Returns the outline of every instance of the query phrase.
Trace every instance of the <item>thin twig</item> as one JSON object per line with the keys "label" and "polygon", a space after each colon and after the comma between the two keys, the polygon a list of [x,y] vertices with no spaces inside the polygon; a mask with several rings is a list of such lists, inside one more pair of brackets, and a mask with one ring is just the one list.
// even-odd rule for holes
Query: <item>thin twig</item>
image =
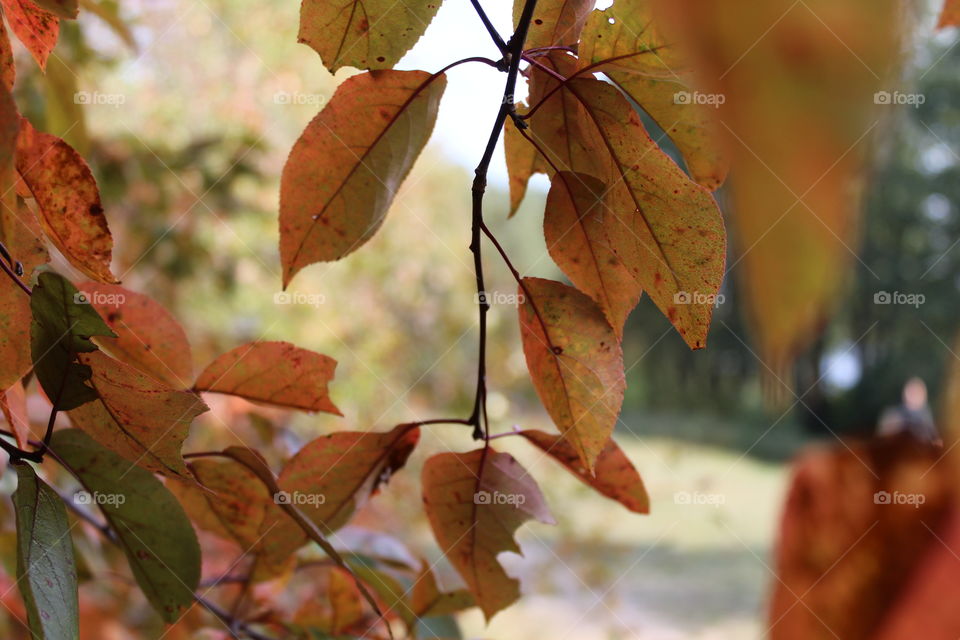
{"label": "thin twig", "polygon": [[478,0],[470,0],[484,26],[491,37],[501,55],[505,56],[507,52],[507,45],[495,28],[482,7]]}

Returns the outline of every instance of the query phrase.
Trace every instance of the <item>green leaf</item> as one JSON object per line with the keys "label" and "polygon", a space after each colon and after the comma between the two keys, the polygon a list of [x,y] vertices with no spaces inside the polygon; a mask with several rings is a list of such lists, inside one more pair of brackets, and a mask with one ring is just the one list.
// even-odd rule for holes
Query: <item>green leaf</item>
{"label": "green leaf", "polygon": [[173,623],[194,601],[194,593],[200,580],[201,556],[198,540],[188,518],[175,498],[156,477],[102,446],[78,429],[56,431],[51,442],[50,450],[78,479],[94,502],[98,504],[127,558],[135,579],[148,600],[165,621]]}
{"label": "green leaf", "polygon": [[346,65],[362,69],[391,69],[423,34],[439,8],[441,0],[405,0],[399,3],[392,0],[348,0],[344,2],[331,2],[327,0],[302,0],[298,41],[307,44],[319,54],[325,66],[333,73]]}
{"label": "green leaf", "polygon": [[300,269],[315,262],[338,260],[363,245],[379,228],[396,193],[431,135],[446,82],[445,76],[434,76],[422,71],[381,71],[353,76],[340,85],[332,99],[307,127],[292,149],[282,173],[280,200],[280,250],[284,287]]}
{"label": "green leaf", "polygon": [[92,306],[87,304],[74,285],[58,274],[50,272],[41,273],[31,296],[31,308],[33,319],[31,327],[31,349],[35,372],[45,393],[60,411],[72,410],[97,398],[95,391],[88,383],[92,374],[89,366],[77,362],[77,354],[97,351],[97,346],[89,339],[93,336],[116,337]]}
{"label": "green leaf", "polygon": [[77,575],[69,524],[65,507],[59,495],[39,478],[29,464],[21,462],[15,464],[18,476],[18,486],[12,497],[16,513],[17,535],[17,572],[18,584],[26,606],[29,626],[33,638],[39,640],[73,640],[79,637],[79,613]]}

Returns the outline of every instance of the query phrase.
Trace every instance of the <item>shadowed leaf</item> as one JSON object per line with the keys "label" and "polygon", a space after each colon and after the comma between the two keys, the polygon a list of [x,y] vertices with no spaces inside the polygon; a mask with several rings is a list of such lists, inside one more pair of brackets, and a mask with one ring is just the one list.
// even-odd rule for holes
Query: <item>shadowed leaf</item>
{"label": "shadowed leaf", "polygon": [[78,0],[33,0],[38,7],[61,18],[70,19],[76,19],[79,12],[79,5]]}
{"label": "shadowed leaf", "polygon": [[199,584],[201,555],[196,535],[185,513],[175,498],[151,473],[131,464],[125,459],[106,449],[76,428],[54,432],[50,450],[76,477],[91,496],[98,496],[99,507],[122,547],[137,582],[147,599],[164,620],[173,623],[194,601],[193,593]]}
{"label": "shadowed leaf", "polygon": [[512,120],[508,120],[504,127],[504,147],[509,178],[510,206],[509,216],[513,216],[519,208],[526,193],[528,181],[534,173],[547,173],[548,166],[538,153],[535,147],[526,140],[515,126]]}
{"label": "shadowed leaf", "polygon": [[431,567],[427,562],[423,561],[420,572],[412,588],[411,601],[411,607],[418,618],[445,616],[476,606],[476,602],[469,590],[463,589],[447,592],[441,591]]}
{"label": "shadowed leaf", "polygon": [[255,342],[240,346],[219,357],[202,372],[195,385],[196,391],[213,392],[233,395],[257,402],[307,411],[321,411],[338,415],[342,415],[329,397],[328,384],[333,378],[337,362],[330,357],[300,348],[285,342]]}
{"label": "shadowed leaf", "polygon": [[366,73],[352,77],[339,86],[332,99],[307,127],[292,150],[282,173],[280,203],[280,247],[284,287],[302,267],[316,262],[338,260],[364,244],[380,227],[390,204],[431,134],[446,81],[444,76],[434,78],[423,71],[383,71]]}
{"label": "shadowed leaf", "polygon": [[520,295],[526,297],[519,309],[521,337],[528,368],[539,397],[565,440],[574,448],[585,467],[592,471],[597,458],[606,446],[617,420],[623,399],[625,384],[622,352],[616,334],[595,302],[575,289],[561,283],[537,278],[524,278]]}
{"label": "shadowed leaf", "polygon": [[446,453],[433,456],[424,463],[422,478],[424,506],[435,536],[442,550],[463,578],[488,620],[519,597],[519,583],[507,575],[497,560],[498,554],[505,551],[520,552],[513,535],[526,520],[533,519],[552,525],[554,521],[536,483],[510,455],[489,449],[479,449],[466,453]]}

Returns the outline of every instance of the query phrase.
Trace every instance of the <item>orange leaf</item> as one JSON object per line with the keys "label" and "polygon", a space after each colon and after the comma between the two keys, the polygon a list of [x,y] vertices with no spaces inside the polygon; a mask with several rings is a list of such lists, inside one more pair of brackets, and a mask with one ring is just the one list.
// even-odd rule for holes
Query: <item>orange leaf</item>
{"label": "orange leaf", "polygon": [[253,342],[238,347],[220,356],[201,373],[195,385],[196,390],[234,395],[251,401],[307,411],[319,411],[342,415],[329,398],[328,384],[333,378],[337,363],[334,359],[284,342]]}
{"label": "orange leaf", "polygon": [[524,278],[520,294],[524,299],[519,309],[521,337],[528,368],[539,397],[562,435],[574,449],[585,467],[592,471],[598,457],[605,448],[616,423],[622,403],[625,386],[622,352],[616,334],[595,302],[572,287],[553,281],[536,278]]}
{"label": "orange leaf", "polygon": [[298,41],[308,45],[318,53],[328,70],[332,73],[345,66],[352,66],[361,69],[391,69],[423,34],[439,8],[440,0],[405,0],[401,4],[390,0],[348,0],[342,3],[332,3],[326,0],[303,0],[301,7]]}
{"label": "orange leaf", "polygon": [[6,30],[0,23],[0,81],[7,90],[12,92],[16,78],[15,62],[10,39]]}
{"label": "orange leaf", "polygon": [[69,412],[71,421],[102,445],[145,469],[166,475],[191,479],[180,453],[193,419],[208,409],[199,396],[192,392],[174,390],[129,366],[100,352],[92,352],[79,355],[80,362],[93,370],[90,383],[100,399],[85,404]]}
{"label": "orange leaf", "polygon": [[547,173],[548,165],[540,156],[535,147],[526,140],[515,126],[512,120],[508,120],[504,128],[504,147],[509,178],[510,206],[509,216],[513,216],[519,208],[525,195],[530,177],[535,173]]}
{"label": "orange leaf", "polygon": [[956,507],[955,480],[952,458],[944,458],[941,448],[918,443],[909,434],[860,444],[853,443],[808,453],[797,462],[781,525],[776,558],[777,579],[770,605],[770,637],[774,640],[788,639],[903,640],[910,638],[951,639],[960,635],[960,614],[954,604],[960,588],[956,549],[960,541],[960,512]]}
{"label": "orange leaf", "polygon": [[337,529],[345,524],[357,509],[394,473],[402,467],[419,441],[420,429],[407,425],[400,425],[386,433],[338,432],[314,440],[305,445],[284,467],[277,483],[311,520],[324,531]]}
{"label": "orange leaf", "polygon": [[422,71],[381,71],[353,76],[340,85],[332,99],[307,127],[291,151],[282,174],[280,202],[280,245],[284,288],[301,268],[316,262],[337,260],[360,247],[378,230],[396,193],[430,136],[446,81],[445,76],[434,77]]}
{"label": "orange leaf", "polygon": [[960,0],[945,0],[944,6],[937,25],[937,29],[960,26]]}
{"label": "orange leaf", "polygon": [[97,185],[88,165],[76,151],[60,138],[37,131],[23,117],[17,145],[16,161],[17,171],[35,199],[40,211],[40,219],[47,236],[72,265],[94,280],[109,283],[117,282],[110,269],[113,242],[104,214]]}
{"label": "orange leaf", "polygon": [[145,295],[131,291],[120,286],[88,282],[77,286],[80,291],[113,331],[117,334],[117,338],[97,338],[100,345],[117,358],[175,388],[188,388],[193,377],[193,368],[190,345],[183,329],[170,312],[160,304]]}
{"label": "orange leaf", "polygon": [[620,340],[627,316],[639,301],[643,290],[612,249],[608,234],[619,232],[610,222],[613,217],[604,203],[604,196],[610,188],[592,176],[561,171],[554,174],[544,213],[544,232],[548,250],[555,262],[577,287],[598,302]]}
{"label": "orange leaf", "polygon": [[476,606],[475,599],[469,591],[464,589],[448,592],[441,591],[430,565],[426,561],[422,561],[421,569],[412,587],[411,602],[410,607],[417,618],[422,618],[449,615],[471,607]]}
{"label": "orange leaf", "polygon": [[28,441],[31,436],[29,416],[27,411],[26,396],[23,384],[19,381],[5,391],[0,392],[0,408],[6,419],[11,431],[15,437],[17,446],[24,450],[28,450]]}
{"label": "orange leaf", "polygon": [[591,475],[583,465],[576,450],[567,442],[559,437],[535,430],[526,430],[519,433],[540,449],[558,461],[583,482],[603,495],[619,502],[633,512],[647,514],[650,508],[649,497],[639,474],[627,456],[611,437],[597,459],[595,475]]}
{"label": "orange leaf", "polygon": [[521,552],[512,535],[526,520],[535,519],[546,524],[555,524],[537,484],[510,455],[489,449],[479,449],[466,453],[447,453],[435,455],[426,461],[422,475],[424,506],[435,536],[442,550],[463,578],[488,620],[496,613],[516,601],[519,596],[519,583],[505,573],[496,556],[505,551]]}
{"label": "orange leaf", "polygon": [[41,69],[45,68],[47,59],[57,43],[59,32],[59,19],[54,15],[38,7],[29,0],[0,0],[10,28],[34,57]]}
{"label": "orange leaf", "polygon": [[[525,49],[554,46],[574,45],[579,41],[581,32],[589,14],[596,4],[596,0],[538,0],[524,45]],[[513,15],[515,27],[518,23],[525,3],[525,0],[514,0]]]}

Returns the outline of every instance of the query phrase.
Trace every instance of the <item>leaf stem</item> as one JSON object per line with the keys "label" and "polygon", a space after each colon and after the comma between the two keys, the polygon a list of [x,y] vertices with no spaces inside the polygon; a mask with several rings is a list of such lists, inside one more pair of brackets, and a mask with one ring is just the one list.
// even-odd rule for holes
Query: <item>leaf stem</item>
{"label": "leaf stem", "polygon": [[505,56],[508,49],[507,45],[495,28],[478,0],[470,0],[474,8],[487,31],[493,40],[500,54]]}

